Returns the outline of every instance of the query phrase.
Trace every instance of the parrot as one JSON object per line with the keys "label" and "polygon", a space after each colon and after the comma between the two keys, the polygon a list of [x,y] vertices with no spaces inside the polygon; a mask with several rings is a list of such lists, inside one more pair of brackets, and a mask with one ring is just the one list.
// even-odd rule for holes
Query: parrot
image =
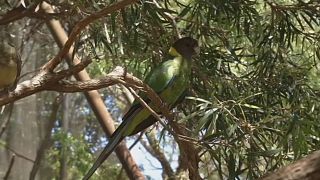
{"label": "parrot", "polygon": [[[166,61],[149,73],[144,82],[152,88],[169,107],[171,110],[180,101],[184,98],[187,89],[190,83],[191,69],[192,60],[193,56],[199,53],[198,41],[190,37],[183,37],[174,42],[169,51],[169,55],[173,58]],[[140,104],[136,99],[122,119],[122,122],[109,139],[108,143],[90,169],[83,178],[83,180],[88,180],[103,162],[104,162],[117,146],[125,137],[130,136],[142,131],[152,125],[157,121],[145,107]],[[156,112],[161,112],[145,97],[147,95],[139,93],[139,96],[143,98]]]}
{"label": "parrot", "polygon": [[18,76],[19,78],[20,70],[20,65],[19,67],[18,57],[15,48],[5,43],[1,44],[0,45],[0,89],[3,89],[8,88],[16,83]]}
{"label": "parrot", "polygon": [[[7,93],[12,90],[16,88],[16,85],[18,81],[18,79],[20,75],[21,65],[21,61],[17,52],[15,48],[9,44],[3,41],[0,44],[0,95],[4,94],[2,93]],[[5,109],[5,106],[0,106],[0,114],[4,114],[3,113]]]}

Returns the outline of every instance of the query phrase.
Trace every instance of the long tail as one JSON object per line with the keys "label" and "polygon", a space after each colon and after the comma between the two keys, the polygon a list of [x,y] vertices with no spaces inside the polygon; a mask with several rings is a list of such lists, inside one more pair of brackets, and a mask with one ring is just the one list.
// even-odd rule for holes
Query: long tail
{"label": "long tail", "polygon": [[90,169],[83,178],[83,180],[88,180],[101,165],[108,157],[122,140],[123,140],[123,132],[126,128],[126,126],[122,127],[124,128],[118,129],[117,129],[109,140],[109,142],[108,143],[99,156]]}
{"label": "long tail", "polygon": [[127,133],[125,133],[132,122],[131,121],[135,116],[136,114],[140,112],[143,107],[139,104],[136,105],[131,107],[129,111],[127,112],[123,118],[123,121],[110,138],[108,143],[104,149],[101,153],[98,158],[94,163],[93,165],[84,177],[83,180],[88,180],[93,174],[101,165],[108,157],[122,140],[125,139],[123,138],[129,134]]}

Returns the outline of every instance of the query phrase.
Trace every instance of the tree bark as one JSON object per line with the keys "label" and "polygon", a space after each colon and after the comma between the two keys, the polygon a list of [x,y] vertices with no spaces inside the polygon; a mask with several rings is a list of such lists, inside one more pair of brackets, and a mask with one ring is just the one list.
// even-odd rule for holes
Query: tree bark
{"label": "tree bark", "polygon": [[271,172],[260,178],[260,180],[316,180],[320,179],[320,151],[316,151],[311,154],[299,160],[294,163],[280,169],[273,173]]}

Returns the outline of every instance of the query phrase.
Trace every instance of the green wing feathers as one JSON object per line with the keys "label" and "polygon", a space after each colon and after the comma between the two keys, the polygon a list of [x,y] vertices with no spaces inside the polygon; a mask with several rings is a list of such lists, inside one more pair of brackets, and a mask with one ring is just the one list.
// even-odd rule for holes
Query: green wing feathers
{"label": "green wing feathers", "polygon": [[[174,59],[165,62],[151,72],[145,81],[161,98],[165,102],[172,108],[176,105],[179,100],[183,97],[189,84],[191,69],[191,58],[196,52],[198,45],[197,41],[189,37],[179,39],[175,42],[169,52],[170,54],[174,56]],[[156,120],[146,108],[145,108],[136,100],[132,105],[128,112],[124,115],[122,123],[120,125],[112,135],[108,143],[94,164],[85,176],[84,179],[89,179],[96,170],[106,159],[121,141],[126,137],[137,133],[154,124]],[[155,111],[160,112],[148,99],[144,93],[138,94],[147,102],[149,106],[155,109]]]}
{"label": "green wing feathers", "polygon": [[[191,68],[188,63],[188,62],[183,60],[182,57],[177,57],[172,60],[167,61],[153,71],[150,76],[146,79],[146,83],[157,93],[158,93],[162,100],[167,103],[170,107],[178,101],[184,93],[189,83],[189,79]],[[135,116],[132,120],[131,118],[132,123],[129,126],[127,132],[126,130],[126,135],[132,135],[139,132],[155,123],[156,121],[151,115],[151,114],[146,108],[142,108]],[[141,107],[142,105],[136,101],[132,107],[133,108]],[[144,94],[140,95],[148,102],[149,102]],[[150,106],[154,108],[153,104],[149,104]],[[157,112],[161,112],[159,110],[155,109]],[[124,117],[123,121],[127,120]],[[132,111],[130,109],[128,112]]]}

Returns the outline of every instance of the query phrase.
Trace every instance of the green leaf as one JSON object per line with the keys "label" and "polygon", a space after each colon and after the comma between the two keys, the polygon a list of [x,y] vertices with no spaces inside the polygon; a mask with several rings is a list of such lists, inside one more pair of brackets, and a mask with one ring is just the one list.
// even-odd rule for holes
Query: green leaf
{"label": "green leaf", "polygon": [[260,109],[262,108],[254,105],[248,104],[241,104],[242,106],[247,107],[253,109]]}

